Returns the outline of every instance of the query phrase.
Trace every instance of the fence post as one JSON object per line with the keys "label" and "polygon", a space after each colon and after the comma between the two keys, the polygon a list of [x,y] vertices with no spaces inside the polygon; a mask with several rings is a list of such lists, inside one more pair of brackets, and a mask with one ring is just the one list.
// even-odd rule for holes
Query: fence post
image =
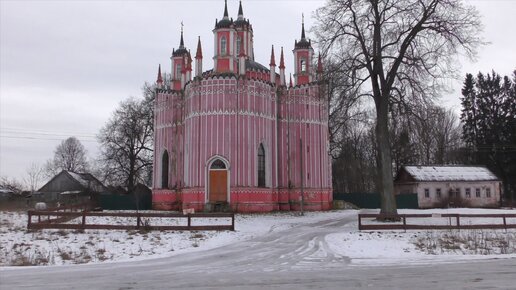
{"label": "fence post", "polygon": [[505,213],[503,216],[503,220],[504,228],[505,232],[507,232],[507,228],[506,219]]}
{"label": "fence post", "polygon": [[31,227],[31,223],[32,215],[31,211],[28,211],[28,221],[27,228],[30,229]]}
{"label": "fence post", "polygon": [[187,215],[187,225],[189,230],[190,230],[191,224],[191,215],[189,212]]}
{"label": "fence post", "polygon": [[139,212],[137,212],[137,229],[141,228],[140,227],[141,220]]}
{"label": "fence post", "polygon": [[358,216],[358,223],[359,231],[363,230],[362,229],[361,218],[362,218],[360,213]]}
{"label": "fence post", "polygon": [[460,214],[457,214],[456,219],[457,227],[460,232]]}
{"label": "fence post", "polygon": [[407,229],[406,228],[406,215],[404,215],[406,214],[402,215],[403,221],[403,226],[405,233]]}
{"label": "fence post", "polygon": [[83,231],[85,229],[86,217],[86,213],[87,212],[83,211],[82,218],[82,227]]}
{"label": "fence post", "polygon": [[38,214],[38,223],[41,223],[41,214]]}
{"label": "fence post", "polygon": [[236,214],[232,213],[232,220],[231,231],[235,231],[235,215]]}

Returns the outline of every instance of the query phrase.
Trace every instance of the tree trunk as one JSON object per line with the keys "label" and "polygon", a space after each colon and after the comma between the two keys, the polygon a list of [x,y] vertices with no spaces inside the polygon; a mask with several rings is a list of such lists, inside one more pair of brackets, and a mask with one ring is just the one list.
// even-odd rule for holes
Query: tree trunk
{"label": "tree trunk", "polygon": [[391,148],[389,140],[388,119],[388,98],[376,98],[376,111],[377,115],[376,132],[378,155],[378,173],[379,187],[381,198],[381,209],[380,214],[391,215],[397,214],[397,210],[396,201],[394,195],[393,180],[392,169]]}

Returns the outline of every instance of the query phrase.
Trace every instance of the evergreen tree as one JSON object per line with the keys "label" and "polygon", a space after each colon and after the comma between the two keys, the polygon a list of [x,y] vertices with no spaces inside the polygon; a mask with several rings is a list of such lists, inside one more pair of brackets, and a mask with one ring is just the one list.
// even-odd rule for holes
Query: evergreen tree
{"label": "evergreen tree", "polygon": [[505,197],[513,199],[516,188],[516,146],[516,71],[513,76],[513,81],[508,77],[502,77],[494,71],[490,74],[478,74],[475,80],[471,74],[467,75],[464,84],[462,102],[463,108],[461,118],[463,124],[463,137],[467,147],[467,155],[472,163],[486,166],[502,179]]}

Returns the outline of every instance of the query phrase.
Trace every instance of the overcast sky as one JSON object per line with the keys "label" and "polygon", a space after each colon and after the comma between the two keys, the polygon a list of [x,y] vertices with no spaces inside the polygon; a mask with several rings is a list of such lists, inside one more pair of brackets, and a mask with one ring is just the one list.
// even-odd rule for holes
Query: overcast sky
{"label": "overcast sky", "polygon": [[[204,1],[12,1],[0,0],[0,175],[22,179],[31,163],[42,165],[51,157],[56,146],[69,136],[76,136],[86,146],[90,159],[99,154],[95,136],[108,119],[120,101],[130,96],[140,97],[143,82],[155,82],[158,64],[169,72],[171,48],[178,48],[181,22],[184,21],[185,45],[194,52],[198,35],[202,40],[205,70],[213,67],[213,29],[216,18],[222,18],[224,0]],[[277,58],[282,45],[285,50],[287,74],[291,71],[293,59],[291,51],[295,40],[300,38],[301,14],[305,14],[305,24],[308,30],[314,22],[311,16],[314,10],[323,5],[325,1],[273,1],[243,0],[244,16],[250,19],[254,31],[255,57],[258,62],[267,65],[270,57],[271,44],[275,46]],[[476,63],[462,62],[462,73],[495,70],[502,74],[510,74],[516,67],[516,40],[514,36],[516,1],[506,0],[487,0],[483,1],[466,1],[479,9],[485,26],[484,36],[491,44],[481,49]],[[441,104],[459,110],[461,80],[450,82],[456,92],[443,96]],[[237,18],[238,0],[228,0],[229,17]]]}

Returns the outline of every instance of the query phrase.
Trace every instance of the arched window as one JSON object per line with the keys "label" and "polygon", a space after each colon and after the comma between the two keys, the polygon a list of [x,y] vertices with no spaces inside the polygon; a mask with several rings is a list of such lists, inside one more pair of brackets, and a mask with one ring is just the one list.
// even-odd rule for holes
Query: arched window
{"label": "arched window", "polygon": [[181,71],[182,69],[181,64],[176,64],[176,79],[180,79],[181,77]]}
{"label": "arched window", "polygon": [[162,169],[161,184],[161,188],[168,188],[169,167],[169,156],[167,150],[165,150],[162,157]]}
{"label": "arched window", "polygon": [[220,47],[221,55],[226,55],[226,48],[227,42],[225,36],[222,36],[221,39],[220,43]]}
{"label": "arched window", "polygon": [[300,66],[301,72],[305,72],[306,70],[306,61],[305,59],[301,59]]}
{"label": "arched window", "polygon": [[258,187],[265,187],[265,151],[262,143],[259,147],[258,150]]}
{"label": "arched window", "polygon": [[226,166],[224,162],[219,159],[218,159],[214,161],[211,166],[210,169],[226,169]]}
{"label": "arched window", "polygon": [[240,54],[241,48],[241,38],[242,37],[238,36],[236,42],[236,55],[238,56]]}

